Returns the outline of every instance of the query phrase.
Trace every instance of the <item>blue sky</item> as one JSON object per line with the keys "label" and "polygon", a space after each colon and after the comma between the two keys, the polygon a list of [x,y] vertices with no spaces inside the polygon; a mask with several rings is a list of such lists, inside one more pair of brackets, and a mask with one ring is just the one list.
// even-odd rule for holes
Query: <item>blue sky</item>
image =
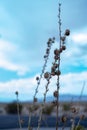
{"label": "blue sky", "polygon": [[[15,91],[19,91],[19,96],[20,100],[28,100],[32,99],[36,88],[37,84],[35,79],[37,75],[40,75],[44,61],[43,57],[45,53],[47,39],[51,37],[55,37],[56,39],[55,45],[52,47],[51,54],[51,58],[49,59],[48,66],[45,70],[49,72],[52,61],[53,50],[58,47],[59,40],[58,33],[58,16],[57,18],[58,12],[58,0],[36,0],[38,1],[32,0],[0,0],[0,101],[11,101],[15,100]],[[62,34],[68,27],[72,33],[67,39],[66,43],[67,49],[61,57],[61,72],[62,74],[60,78],[60,94],[80,94],[82,86],[84,81],[86,84],[87,79],[87,15],[86,17],[87,11],[87,0],[73,0],[75,1],[70,0],[64,1],[66,0],[59,0],[62,4],[61,10],[62,26]],[[53,94],[52,93],[56,88],[56,79],[53,80],[50,86],[50,91],[48,92],[48,96]],[[39,89],[38,97],[43,96],[45,89],[43,91],[43,86],[45,86],[46,81],[43,80],[41,85]],[[85,86],[83,94],[87,94],[87,85],[85,84]]]}

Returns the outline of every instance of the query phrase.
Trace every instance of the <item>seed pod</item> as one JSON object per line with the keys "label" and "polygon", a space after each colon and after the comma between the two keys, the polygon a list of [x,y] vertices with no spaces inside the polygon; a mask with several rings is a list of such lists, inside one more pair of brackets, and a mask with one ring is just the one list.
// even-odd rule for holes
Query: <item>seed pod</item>
{"label": "seed pod", "polygon": [[57,56],[56,54],[54,57],[55,60],[58,60],[59,58],[58,54]]}
{"label": "seed pod", "polygon": [[61,121],[62,119],[62,121],[64,124],[67,120],[66,116],[62,116]]}
{"label": "seed pod", "polygon": [[49,40],[47,43],[48,47],[50,47],[50,43],[51,44]]}
{"label": "seed pod", "polygon": [[72,108],[71,109],[72,113],[76,113],[76,108],[74,107]]}
{"label": "seed pod", "polygon": [[66,50],[66,46],[64,44],[62,47],[62,50]]}
{"label": "seed pod", "polygon": [[47,55],[49,52],[49,48],[47,48],[46,51]]}
{"label": "seed pod", "polygon": [[44,74],[44,78],[47,78],[45,79],[49,78],[50,74],[51,73],[47,72]]}
{"label": "seed pod", "polygon": [[62,38],[61,36],[61,41],[63,41],[64,42],[66,38],[64,35]]}
{"label": "seed pod", "polygon": [[59,54],[59,50],[57,49],[55,49],[54,52],[55,55],[58,55]]}
{"label": "seed pod", "polygon": [[54,76],[56,75],[55,72],[51,72],[51,75]]}
{"label": "seed pod", "polygon": [[56,69],[59,65],[57,64],[56,64],[54,65]]}
{"label": "seed pod", "polygon": [[52,43],[55,43],[54,39],[53,41],[52,39]]}
{"label": "seed pod", "polygon": [[55,37],[53,37],[52,42],[53,43],[55,43]]}
{"label": "seed pod", "polygon": [[59,50],[60,54],[61,53],[63,49],[61,47]]}
{"label": "seed pod", "polygon": [[44,58],[47,58],[46,54],[45,56],[44,54]]}
{"label": "seed pod", "polygon": [[58,64],[54,62],[53,65],[53,67],[54,65],[56,69],[59,65]]}
{"label": "seed pod", "polygon": [[53,106],[54,105],[57,105],[57,101],[55,100],[56,101],[52,101]]}
{"label": "seed pod", "polygon": [[56,71],[55,74],[59,76],[60,74],[61,76],[61,74],[60,70]]}
{"label": "seed pod", "polygon": [[39,79],[39,77],[36,77],[37,82]]}
{"label": "seed pod", "polygon": [[48,47],[46,51],[49,51],[49,49]]}
{"label": "seed pod", "polygon": [[51,72],[55,72],[55,71],[58,66],[59,65],[55,63],[55,65],[54,63],[51,69]]}
{"label": "seed pod", "polygon": [[53,97],[58,97],[58,91],[54,91],[53,95],[55,96]]}
{"label": "seed pod", "polygon": [[67,36],[71,35],[70,34],[70,30],[68,29],[66,29],[65,34]]}
{"label": "seed pod", "polygon": [[56,70],[55,66],[52,66],[51,68],[51,72],[55,72],[55,68]]}

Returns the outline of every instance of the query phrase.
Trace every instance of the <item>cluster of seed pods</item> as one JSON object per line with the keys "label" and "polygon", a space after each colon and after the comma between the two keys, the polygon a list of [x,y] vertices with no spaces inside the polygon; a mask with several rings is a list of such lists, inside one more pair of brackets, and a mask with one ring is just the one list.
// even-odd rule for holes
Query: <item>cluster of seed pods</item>
{"label": "cluster of seed pods", "polygon": [[[69,36],[70,34],[70,32],[68,28],[65,32],[65,33],[64,37],[61,37],[61,40],[62,44],[60,48],[59,49],[55,49],[54,52],[54,62],[52,64],[51,71],[50,72],[46,72],[44,73],[44,77],[47,81],[47,83],[45,87],[44,97],[43,102],[43,106],[45,104],[46,100],[46,95],[49,90],[49,88],[48,87],[51,81],[52,76],[58,76],[58,83],[59,81],[59,77],[61,73],[60,69],[59,71],[60,61],[60,54],[66,49],[65,42],[66,36]],[[58,99],[57,101],[58,97],[58,90],[56,90],[56,92],[55,90],[53,94],[55,98],[57,98],[54,103],[57,105],[58,103]],[[38,128],[39,130],[41,120],[42,112],[41,110],[41,112],[38,123]],[[48,54],[49,54],[49,50],[47,47],[46,52]],[[62,122],[64,117],[64,122],[66,118],[65,115],[62,119]],[[47,45],[48,43],[48,48],[50,44],[49,43],[48,41]],[[48,57],[46,55],[45,54],[44,58]],[[39,81],[39,79],[37,76],[37,81]],[[49,41],[53,41],[51,39]],[[37,101],[36,98],[35,100]]]}
{"label": "cluster of seed pods", "polygon": [[[55,99],[52,103],[57,106],[57,110],[56,113],[57,117],[56,120],[57,118],[56,123],[56,130],[58,130],[58,116],[59,100],[59,89],[60,87],[59,78],[61,74],[60,67],[60,63],[61,57],[60,57],[62,52],[66,50],[66,37],[70,35],[70,30],[68,29],[66,29],[64,34],[65,35],[61,36],[61,20],[60,16],[61,8],[60,9],[61,5],[59,2],[59,14],[58,16],[59,20],[58,24],[59,22],[59,48],[56,48],[54,51],[54,62],[52,64],[50,72],[45,72],[47,65],[50,53],[50,51],[53,43],[54,45],[55,41],[55,37],[51,38],[48,39],[47,44],[46,52],[44,56],[44,59],[45,61],[43,66],[42,69],[40,76],[37,76],[36,78],[37,84],[34,95],[33,100],[33,105],[38,102],[38,100],[36,96],[38,92],[39,87],[41,83],[41,79],[44,77],[47,81],[46,85],[45,86],[45,90],[44,94],[43,103],[42,105],[44,105],[46,101],[46,95],[49,90],[49,88],[48,87],[51,81],[51,79],[53,76],[57,76],[57,81],[56,86],[57,84],[57,88],[53,93],[53,95]],[[42,107],[44,106],[41,106],[41,111],[39,117],[40,115],[38,122],[38,129],[36,130],[39,130],[40,125],[42,116]],[[62,123],[65,123],[67,120],[67,118],[64,114],[61,118]],[[71,107],[71,112],[75,114],[78,112],[76,108],[74,106],[72,109]],[[80,120],[84,119],[84,115],[81,115],[78,124],[80,121]],[[18,91],[15,92],[15,93],[17,97],[17,101],[18,99]],[[30,128],[30,124],[31,116],[29,116],[29,126]],[[20,118],[19,116],[19,120],[20,128],[21,128]],[[19,113],[19,109],[18,107],[18,111]]]}
{"label": "cluster of seed pods", "polygon": [[34,97],[33,102],[37,102],[37,99],[36,94],[37,96],[39,86],[44,73],[45,73],[45,71],[49,57],[52,44],[55,43],[55,37],[51,38],[49,38],[47,42],[47,46],[45,56],[44,54],[44,59],[45,61],[43,66],[42,71],[39,77],[36,77],[37,83],[37,88],[36,86]]}
{"label": "cluster of seed pods", "polygon": [[45,89],[43,102],[45,103],[46,101],[46,95],[49,90],[48,85],[49,87],[51,76],[52,75],[48,72],[46,72],[45,74],[44,72],[44,77],[47,81],[47,84],[45,85]]}
{"label": "cluster of seed pods", "polygon": [[[54,76],[58,76],[58,79],[59,80],[59,77],[61,75],[60,66],[60,56],[63,51],[66,50],[65,42],[66,38],[66,36],[69,36],[70,34],[70,30],[68,29],[66,29],[64,36],[60,38],[61,42],[61,45],[59,49],[56,48],[54,51],[54,62],[51,68],[51,75]],[[53,97],[58,97],[58,90],[55,90],[53,94],[55,96]],[[59,85],[59,81],[58,80],[58,86]]]}
{"label": "cluster of seed pods", "polygon": [[[61,73],[60,70],[58,68],[59,68],[59,61],[58,60],[60,60],[60,53],[62,53],[62,51],[64,51],[66,49],[66,46],[65,46],[65,39],[66,39],[66,36],[69,36],[70,35],[70,30],[68,29],[65,31],[65,35],[63,37],[61,37],[62,45],[60,49],[56,49],[54,50],[54,62],[51,68],[51,72],[46,72],[44,73],[44,77],[47,80],[47,83],[45,87],[46,88],[46,90],[44,94],[45,97],[44,97],[44,101],[46,99],[46,94],[48,92],[49,89],[48,89],[48,86],[50,84],[50,80],[52,78],[52,76],[55,76],[55,75],[59,76]],[[58,96],[58,92],[56,91],[54,92],[54,97],[57,97]],[[47,49],[47,52],[49,52],[49,49]],[[53,39],[54,39],[54,38]],[[49,42],[48,42],[49,43]],[[49,45],[49,44],[48,45]]]}
{"label": "cluster of seed pods", "polygon": [[46,54],[44,56],[45,62],[43,66],[42,72],[39,79],[39,77],[36,77],[37,82],[37,86],[35,92],[34,99],[34,103],[37,102],[36,94],[38,93],[38,88],[40,84],[42,78],[44,75],[44,77],[47,81],[47,83],[45,87],[46,89],[44,93],[43,103],[42,104],[40,108],[40,113],[38,123],[38,128],[37,129],[39,130],[41,122],[42,116],[42,110],[44,106],[46,99],[46,95],[49,90],[48,87],[50,82],[51,76],[49,72],[45,72],[45,71],[47,64],[50,52],[52,44],[55,43],[55,37],[51,38],[50,37],[47,43],[47,45]]}
{"label": "cluster of seed pods", "polygon": [[56,86],[57,84],[57,88],[53,93],[54,98],[55,96],[55,101],[52,102],[57,106],[56,116],[57,114],[56,123],[56,130],[58,130],[58,117],[59,109],[58,111],[59,107],[59,95],[60,81],[60,77],[61,73],[60,69],[60,65],[61,53],[66,50],[66,46],[65,43],[66,37],[70,35],[70,30],[68,29],[66,29],[64,35],[65,36],[61,36],[60,34],[60,45],[58,49],[57,47],[54,51],[54,62],[51,68],[51,75],[53,76],[57,76],[57,81]]}
{"label": "cluster of seed pods", "polygon": [[[66,123],[70,121],[71,123],[71,129],[73,129],[77,128],[77,130],[80,125],[80,122],[85,119],[85,117],[84,113],[82,113],[80,114],[80,108],[79,108],[75,106],[71,106],[74,104],[70,104],[70,110],[71,116],[70,117],[72,118],[68,118],[66,114],[61,117],[61,122],[64,123],[63,130],[65,128],[65,124],[68,124]],[[76,122],[75,117],[77,117],[78,115],[77,114],[79,113],[79,119],[78,120],[76,124],[75,120]],[[77,104],[77,106],[78,106],[78,105]]]}
{"label": "cluster of seed pods", "polygon": [[[38,92],[38,87],[39,87],[42,76],[44,73],[44,77],[47,81],[47,85],[46,83],[45,89],[46,89],[44,94],[44,98],[43,102],[45,103],[46,99],[46,95],[49,90],[48,86],[49,86],[51,78],[56,75],[57,77],[57,90],[54,91],[53,94],[56,99],[55,101],[57,106],[57,119],[56,126],[56,130],[58,130],[58,111],[59,103],[58,105],[59,95],[59,76],[61,75],[60,66],[60,54],[65,50],[66,50],[65,42],[66,38],[66,36],[69,36],[70,34],[70,30],[68,29],[65,30],[64,36],[61,36],[61,20],[60,16],[61,8],[60,10],[61,5],[59,2],[59,16],[58,14],[59,20],[59,36],[60,40],[59,42],[60,46],[59,44],[59,49],[55,49],[54,52],[54,61],[51,68],[51,72],[45,72],[46,65],[48,60],[49,52],[50,52],[51,44],[54,43],[55,38],[51,39],[48,40],[47,44],[48,46],[46,50],[46,55],[44,55],[45,61],[45,63],[43,67],[42,72],[39,79],[39,77],[35,78],[37,79],[37,87],[35,91],[34,100],[34,102],[37,102],[37,98],[35,98],[35,97]],[[39,122],[39,127],[40,125],[40,120]],[[40,118],[41,120],[41,115]]]}
{"label": "cluster of seed pods", "polygon": [[[51,71],[49,72],[45,72],[45,69],[47,65],[48,58],[49,56],[52,43],[56,42],[55,41],[55,39],[53,36],[52,40],[50,37],[47,43],[47,45],[46,54],[44,55],[45,63],[44,63],[42,71],[40,77],[36,77],[37,82],[37,86],[35,90],[34,98],[34,102],[37,102],[36,94],[38,93],[38,88],[40,84],[43,74],[44,74],[44,77],[47,81],[47,83],[45,87],[44,97],[43,101],[45,104],[46,99],[46,95],[49,90],[48,86],[49,86],[51,78],[53,77],[51,76],[57,76],[57,81],[56,85],[57,83],[57,89],[53,92],[53,96],[57,99],[53,102],[56,103],[57,109],[57,119],[56,126],[56,130],[58,130],[58,111],[59,103],[58,105],[59,95],[59,85],[60,87],[59,82],[59,76],[61,75],[60,66],[60,56],[63,51],[66,50],[65,42],[66,38],[66,37],[70,35],[70,30],[68,29],[65,30],[64,36],[61,36],[61,20],[60,16],[61,8],[60,9],[61,5],[59,2],[59,16],[58,14],[59,20],[59,41],[60,39],[59,43],[59,47],[57,50],[57,47],[54,51],[54,62],[52,64]],[[40,125],[40,119],[39,121],[39,127]],[[41,115],[40,118],[41,120]]]}

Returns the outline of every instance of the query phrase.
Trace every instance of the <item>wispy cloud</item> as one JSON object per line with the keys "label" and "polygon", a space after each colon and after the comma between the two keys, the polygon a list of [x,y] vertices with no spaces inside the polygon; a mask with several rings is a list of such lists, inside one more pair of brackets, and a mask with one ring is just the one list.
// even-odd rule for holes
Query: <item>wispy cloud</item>
{"label": "wispy cloud", "polygon": [[80,45],[80,44],[83,45],[87,43],[87,26],[84,27],[74,31],[73,33],[72,31],[72,35],[71,38],[73,41],[74,42]]}
{"label": "wispy cloud", "polygon": [[[87,82],[87,78],[86,74],[87,76],[87,71],[79,73],[69,73],[65,75],[61,76],[61,87],[60,92],[64,94],[64,93],[75,94],[79,94],[80,95],[83,85],[84,81]],[[82,94],[87,94],[86,92],[87,88],[87,84],[86,83],[84,93]]]}
{"label": "wispy cloud", "polygon": [[[47,41],[49,37],[56,37],[56,43],[52,46],[51,53],[47,66],[46,71],[50,71],[53,60],[54,54],[54,49],[58,47],[59,43],[58,32],[58,16],[57,18],[58,12],[58,5],[56,1],[48,0],[49,1],[44,0],[43,2],[39,0],[35,3],[35,1],[30,1],[26,0],[26,2],[19,0],[15,0],[15,2],[10,0],[7,0],[10,2],[4,1],[0,1],[0,56],[0,68],[5,75],[10,72],[9,77],[9,81],[5,80],[6,82],[0,82],[0,93],[3,97],[3,92],[7,93],[6,89],[7,90],[9,90],[9,95],[14,95],[14,91],[18,90],[22,96],[19,98],[23,99],[24,95],[22,94],[25,94],[25,98],[26,100],[30,94],[32,96],[30,92],[34,93],[33,92],[35,88],[36,84],[35,77],[36,74],[41,72],[42,67],[44,63],[44,60],[43,55],[45,54],[46,44]],[[61,78],[61,84],[60,93],[70,93],[72,88],[72,93],[76,93],[78,94],[80,93],[80,89],[76,89],[82,86],[83,80],[87,80],[86,78],[87,70],[87,19],[86,15],[87,7],[86,9],[87,1],[85,0],[79,0],[72,2],[74,1],[67,0],[67,2],[62,2],[61,18],[62,20],[62,31],[63,33],[63,29],[70,28],[71,32],[71,36],[67,38],[66,43],[66,48],[67,48],[61,55],[61,67],[60,67],[62,75]],[[55,79],[54,79],[50,85],[50,89],[51,89],[48,93],[50,96],[50,92],[54,91],[54,87],[52,86],[56,86]],[[42,80],[42,84],[40,87],[40,92],[39,96],[43,95],[43,86],[45,86],[46,82],[45,80]],[[78,86],[73,89],[73,85]],[[16,73],[13,77],[12,76],[11,74],[13,74]],[[74,9],[73,11],[72,7],[73,5]],[[17,79],[12,78],[14,77]],[[7,70],[6,72],[4,71]]]}
{"label": "wispy cloud", "polygon": [[11,43],[4,40],[0,40],[0,67],[4,69],[8,69],[7,70],[18,72],[16,73],[20,75],[27,73],[25,72],[29,71],[28,66],[24,65],[23,62],[22,60],[21,62],[22,56],[21,58],[19,54],[18,56],[19,51],[20,51],[18,47],[19,46],[15,46],[17,45]]}
{"label": "wispy cloud", "polygon": [[[33,100],[33,98],[37,84],[36,80],[36,76],[30,78],[20,79],[13,80],[6,82],[1,82],[0,85],[0,94],[3,93],[5,93],[4,97],[5,99],[8,94],[10,96],[10,100],[14,100],[15,98],[15,91],[19,91],[19,99],[24,101],[29,100]],[[66,93],[72,94],[76,94],[80,95],[82,88],[84,80],[86,82],[87,80],[87,72],[83,72],[81,73],[69,73],[61,76],[60,79],[60,94],[68,94]],[[48,91],[47,96],[52,96],[54,91],[56,90],[56,76],[55,78],[53,77],[49,86],[49,93]],[[37,98],[43,97],[43,95],[45,91],[46,80],[44,78],[44,80],[42,79],[41,85],[39,87],[38,91]],[[84,90],[83,94],[87,94],[86,92],[87,90],[87,85],[86,83]]]}

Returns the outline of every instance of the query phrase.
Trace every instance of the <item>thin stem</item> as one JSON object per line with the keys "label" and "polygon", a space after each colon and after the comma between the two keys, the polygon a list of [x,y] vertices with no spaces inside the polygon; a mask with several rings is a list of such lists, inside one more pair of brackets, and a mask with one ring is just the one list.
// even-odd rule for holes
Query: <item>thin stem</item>
{"label": "thin stem", "polygon": [[74,130],[75,124],[75,120],[73,118],[71,126],[71,130]]}
{"label": "thin stem", "polygon": [[[42,72],[40,76],[39,81],[38,80],[37,85],[34,96],[34,100],[36,97],[37,92],[38,94],[38,89],[43,75],[45,71],[45,67],[46,68],[49,56],[52,44],[52,42],[53,44],[55,40],[54,36],[52,40],[50,37],[47,43],[48,43],[48,49],[47,47],[48,51],[48,53],[46,49],[46,57],[45,62],[43,67]],[[45,104],[46,99],[46,95],[48,91],[48,86],[50,82],[51,74],[48,80],[46,87],[45,85],[46,90],[44,94],[43,104],[41,105],[44,105],[39,108],[41,108],[40,111],[38,123],[38,127],[37,130],[39,130],[41,122],[42,117],[42,113],[43,107]],[[34,101],[33,104],[34,106]]]}
{"label": "thin stem", "polygon": [[17,108],[18,118],[20,130],[22,130],[21,122],[19,109],[19,105],[18,98],[18,94],[17,96]]}
{"label": "thin stem", "polygon": [[31,111],[29,114],[28,126],[28,130],[30,129],[30,125],[31,119]]}
{"label": "thin stem", "polygon": [[[58,74],[57,81],[57,90],[58,94],[57,99],[57,110],[56,115],[57,113],[56,120],[56,130],[58,130],[58,118],[59,114],[58,116],[59,112],[59,90],[60,86],[59,81],[59,76]],[[59,16],[58,14],[59,22],[59,40],[60,38],[59,44],[59,48],[61,48],[61,20],[60,16],[61,10],[61,4],[59,2]],[[60,52],[59,54],[58,67],[58,72],[60,69]]]}
{"label": "thin stem", "polygon": [[[45,62],[43,66],[42,71],[40,75],[39,81],[37,82],[37,86],[35,90],[34,98],[36,98],[36,96],[38,92],[38,90],[41,80],[46,68],[49,56],[52,44],[52,39],[50,40],[49,38],[48,42],[50,43],[49,48],[48,46],[49,51],[46,55]],[[54,40],[53,39],[53,41],[54,41]]]}
{"label": "thin stem", "polygon": [[48,88],[50,82],[51,76],[52,75],[50,75],[47,81],[47,83],[45,87],[46,89],[44,95],[43,102],[41,107],[40,114],[38,122],[38,126],[37,130],[39,130],[41,122],[42,116],[42,111],[45,105],[47,92],[49,91]]}
{"label": "thin stem", "polygon": [[39,117],[37,130],[41,129],[40,128],[41,121],[42,117],[42,107],[41,105],[40,112],[40,116]]}

